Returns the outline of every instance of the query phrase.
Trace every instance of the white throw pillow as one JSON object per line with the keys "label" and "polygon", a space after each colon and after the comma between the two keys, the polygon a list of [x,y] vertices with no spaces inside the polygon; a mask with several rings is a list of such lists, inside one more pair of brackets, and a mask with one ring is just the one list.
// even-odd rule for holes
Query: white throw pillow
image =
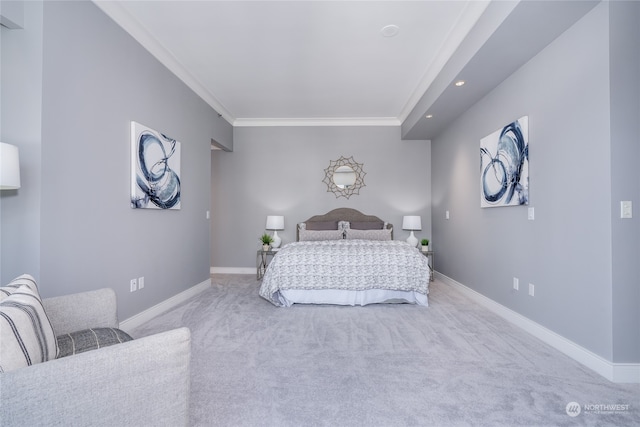
{"label": "white throw pillow", "polygon": [[35,283],[32,277],[26,279],[29,283],[23,283],[16,287],[16,282],[25,280],[25,276],[21,276],[5,287],[0,288],[0,373],[9,371],[54,359],[58,357],[58,347],[56,337],[52,326],[46,314]]}
{"label": "white throw pillow", "polygon": [[346,232],[346,239],[353,239],[376,240],[383,240],[381,241],[391,240],[391,230],[389,229],[358,230],[356,229],[347,229]]}
{"label": "white throw pillow", "polygon": [[299,241],[315,241],[338,240],[343,240],[343,230],[299,230]]}

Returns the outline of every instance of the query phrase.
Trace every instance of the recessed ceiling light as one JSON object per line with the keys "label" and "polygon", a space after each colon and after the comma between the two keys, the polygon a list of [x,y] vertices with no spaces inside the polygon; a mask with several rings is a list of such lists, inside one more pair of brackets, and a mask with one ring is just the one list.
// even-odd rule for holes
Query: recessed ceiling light
{"label": "recessed ceiling light", "polygon": [[459,87],[463,86],[466,82],[463,80],[459,80],[455,82],[455,86]]}
{"label": "recessed ceiling light", "polygon": [[392,25],[387,25],[382,28],[381,30],[381,34],[385,37],[392,37],[396,36],[399,32],[399,27],[396,25],[390,24]]}
{"label": "recessed ceiling light", "polygon": [[428,119],[429,119],[433,117],[433,115],[432,114],[428,114],[424,117]]}

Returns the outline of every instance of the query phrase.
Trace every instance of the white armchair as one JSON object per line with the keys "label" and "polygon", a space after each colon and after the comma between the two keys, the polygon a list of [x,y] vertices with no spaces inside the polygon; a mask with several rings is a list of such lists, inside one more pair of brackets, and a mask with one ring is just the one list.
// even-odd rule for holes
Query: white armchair
{"label": "white armchair", "polygon": [[[0,374],[0,425],[5,426],[146,426],[188,426],[188,415],[190,384],[190,332],[186,327],[173,330],[107,347],[52,360]],[[103,327],[118,327],[116,311],[116,295],[110,288],[43,300],[43,305],[57,335],[90,328]]]}

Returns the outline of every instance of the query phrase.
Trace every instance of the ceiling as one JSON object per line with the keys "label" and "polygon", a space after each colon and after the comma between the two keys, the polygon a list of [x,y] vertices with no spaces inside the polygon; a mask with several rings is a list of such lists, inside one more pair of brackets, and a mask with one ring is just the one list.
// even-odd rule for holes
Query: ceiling
{"label": "ceiling", "polygon": [[[410,139],[429,139],[445,124],[475,102],[592,7],[595,2],[435,1],[128,1],[111,0],[94,2],[228,121],[235,126],[324,125],[402,125],[403,137]],[[519,48],[517,58],[500,58],[502,73],[488,70],[479,56],[495,59],[495,49],[504,49],[506,43]],[[459,89],[452,84],[461,75],[469,83]],[[473,80],[480,76],[486,80],[481,85]],[[477,69],[472,73],[467,68],[475,62]],[[434,116],[431,120],[423,117],[431,111]],[[591,4],[579,8],[570,4]],[[564,5],[559,12],[556,3]],[[517,37],[524,37],[524,45]]]}

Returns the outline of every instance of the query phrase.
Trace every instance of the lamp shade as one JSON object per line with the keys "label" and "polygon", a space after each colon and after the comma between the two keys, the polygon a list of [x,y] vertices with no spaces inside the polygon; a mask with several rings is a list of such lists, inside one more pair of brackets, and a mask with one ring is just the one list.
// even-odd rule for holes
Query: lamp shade
{"label": "lamp shade", "polygon": [[284,228],[284,216],[267,216],[266,227],[266,229],[271,230],[283,230]]}
{"label": "lamp shade", "polygon": [[274,230],[273,238],[272,247],[276,249],[280,247],[282,240],[277,234],[277,230],[284,230],[284,216],[267,216],[266,229],[270,230]]}
{"label": "lamp shade", "polygon": [[404,216],[403,219],[403,223],[402,228],[405,230],[421,230],[421,217],[419,216]]}
{"label": "lamp shade", "polygon": [[414,236],[414,230],[421,230],[421,216],[403,216],[403,223],[402,228],[405,230],[411,230],[410,236],[407,239],[407,241],[411,246],[416,247],[418,243],[418,239]]}
{"label": "lamp shade", "polygon": [[18,147],[4,143],[0,143],[0,190],[18,189],[21,185],[20,183],[19,156]]}

